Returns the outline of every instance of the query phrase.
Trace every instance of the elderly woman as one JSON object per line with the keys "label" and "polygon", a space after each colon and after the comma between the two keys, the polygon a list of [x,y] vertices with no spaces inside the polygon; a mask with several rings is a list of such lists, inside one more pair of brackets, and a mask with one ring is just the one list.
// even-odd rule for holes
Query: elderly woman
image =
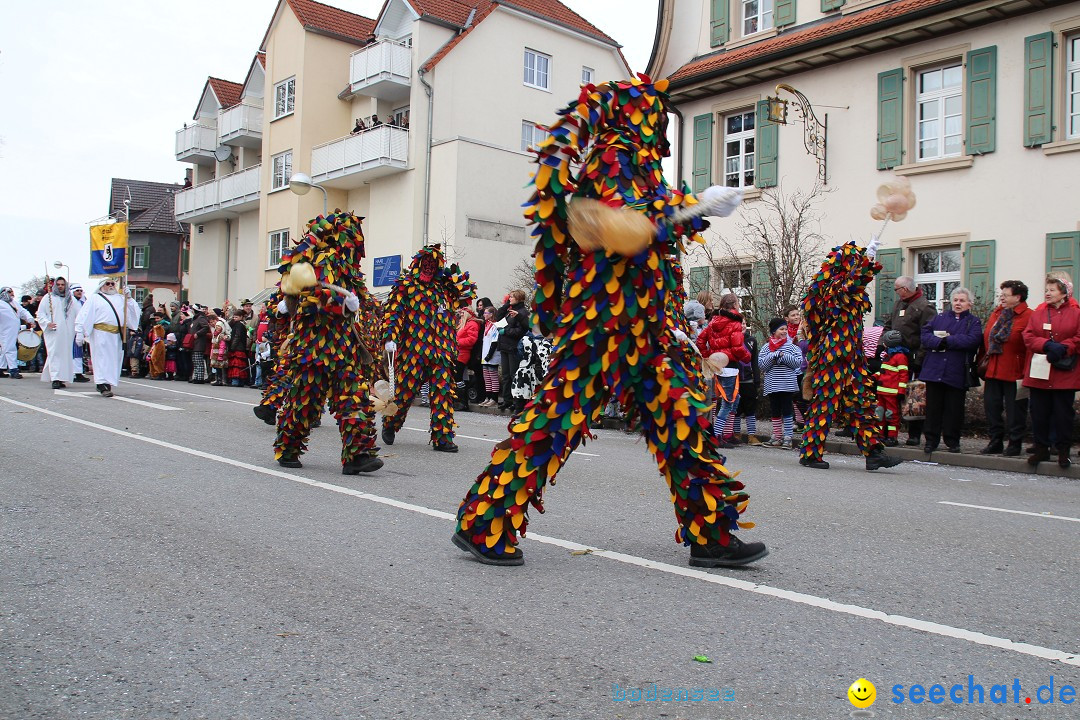
{"label": "elderly woman", "polygon": [[[1032,314],[1027,304],[1028,288],[1022,281],[1008,280],[1000,284],[1000,304],[991,314],[984,331],[984,342],[986,366],[984,393],[984,406],[989,430],[990,442],[980,453],[984,455],[1002,453],[1007,456],[1019,456],[1026,425],[1026,403],[1016,401],[1017,381],[1023,379],[1026,356],[1026,349],[1022,335]],[[1008,448],[1004,443],[1007,434]]]}
{"label": "elderly woman", "polygon": [[942,436],[950,453],[959,453],[970,366],[982,340],[982,324],[971,312],[972,296],[969,290],[963,287],[954,289],[950,296],[950,306],[924,325],[921,332],[921,346],[927,351],[919,378],[926,383],[926,416],[923,431],[926,442],[923,452],[930,453],[937,449]]}
{"label": "elderly woman", "polygon": [[1080,388],[1080,363],[1076,362],[1080,346],[1080,307],[1072,297],[1072,282],[1066,273],[1053,273],[1046,278],[1044,302],[1035,309],[1023,333],[1023,339],[1029,355],[1029,360],[1023,383],[1030,391],[1030,406],[1035,446],[1027,461],[1032,466],[1050,459],[1051,436],[1055,439],[1059,467],[1066,468],[1072,463],[1069,459],[1074,413],[1073,405],[1076,390]]}

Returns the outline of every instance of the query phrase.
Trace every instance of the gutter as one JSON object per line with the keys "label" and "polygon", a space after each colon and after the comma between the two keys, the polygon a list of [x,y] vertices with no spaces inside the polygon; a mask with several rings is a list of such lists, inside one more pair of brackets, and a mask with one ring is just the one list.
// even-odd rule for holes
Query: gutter
{"label": "gutter", "polygon": [[685,123],[683,114],[677,105],[672,100],[671,105],[671,110],[679,118],[679,128],[677,138],[678,150],[676,156],[676,179],[677,187],[681,190],[683,183],[683,144],[685,132]]}
{"label": "gutter", "polygon": [[433,120],[433,107],[434,89],[424,78],[426,72],[422,65],[418,73],[418,78],[425,89],[428,101],[427,106],[427,124],[425,161],[424,196],[423,229],[423,244],[428,245],[428,232],[430,211],[431,170]]}

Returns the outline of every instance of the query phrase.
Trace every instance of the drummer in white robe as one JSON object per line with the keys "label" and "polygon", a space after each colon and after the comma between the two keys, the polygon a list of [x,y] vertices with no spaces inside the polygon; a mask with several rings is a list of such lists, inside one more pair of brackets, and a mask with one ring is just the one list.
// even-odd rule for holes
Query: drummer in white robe
{"label": "drummer in white robe", "polygon": [[21,379],[23,375],[19,371],[17,338],[22,325],[32,328],[35,320],[26,309],[15,303],[13,287],[0,287],[0,377],[10,377],[14,379]]}
{"label": "drummer in white robe", "polygon": [[[94,381],[99,392],[106,397],[113,397],[112,387],[118,384],[124,355],[124,344],[121,328],[122,323],[132,330],[139,330],[140,311],[134,300],[117,292],[117,281],[110,277],[103,280],[98,292],[88,296],[75,321],[75,342],[80,345],[85,341],[89,342],[93,363]],[[125,298],[126,302],[126,323],[125,318]]]}
{"label": "drummer in white robe", "polygon": [[36,316],[38,323],[42,330],[47,352],[47,359],[41,374],[41,381],[51,381],[53,390],[66,387],[65,383],[73,381],[75,372],[71,350],[75,332],[75,320],[80,306],[73,299],[65,278],[55,278],[51,291],[40,302]]}

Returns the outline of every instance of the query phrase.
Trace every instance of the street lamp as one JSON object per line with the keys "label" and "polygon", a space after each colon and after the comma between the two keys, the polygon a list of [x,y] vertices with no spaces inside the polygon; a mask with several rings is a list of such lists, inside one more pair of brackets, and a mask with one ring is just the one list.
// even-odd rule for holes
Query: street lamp
{"label": "street lamp", "polygon": [[65,264],[61,261],[58,260],[53,263],[53,267],[59,270],[59,269],[63,268],[67,268],[67,275],[65,276],[70,283],[71,279],[70,267]]}
{"label": "street lamp", "polygon": [[323,216],[327,216],[327,208],[328,200],[327,191],[320,185],[314,182],[310,176],[302,173],[294,173],[289,180],[289,188],[295,194],[300,196],[305,195],[309,192],[312,187],[316,187],[322,191],[324,198],[324,203]]}

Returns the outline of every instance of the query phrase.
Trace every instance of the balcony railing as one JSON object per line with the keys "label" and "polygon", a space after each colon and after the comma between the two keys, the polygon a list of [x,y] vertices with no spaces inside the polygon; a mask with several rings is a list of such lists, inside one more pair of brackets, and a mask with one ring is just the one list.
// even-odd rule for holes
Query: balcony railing
{"label": "balcony railing", "polygon": [[350,88],[352,92],[385,99],[398,99],[408,96],[411,78],[412,48],[396,42],[382,40],[353,53],[350,57]]}
{"label": "balcony railing", "polygon": [[177,221],[188,222],[197,219],[209,220],[214,218],[214,214],[224,210],[232,212],[242,212],[256,208],[259,201],[261,165],[256,165],[247,169],[226,175],[177,193],[175,197],[175,213]]}
{"label": "balcony railing", "polygon": [[408,162],[409,131],[403,128],[383,125],[312,148],[311,175],[314,180],[332,187],[348,188],[357,187],[368,180],[406,169]]}
{"label": "balcony railing", "polygon": [[218,125],[220,143],[255,147],[261,145],[263,111],[262,107],[246,103],[242,103],[227,109],[221,110],[219,114]]}
{"label": "balcony railing", "polygon": [[217,129],[210,125],[195,124],[186,127],[176,132],[176,157],[178,161],[205,164],[213,163],[214,158],[214,151],[217,146]]}

